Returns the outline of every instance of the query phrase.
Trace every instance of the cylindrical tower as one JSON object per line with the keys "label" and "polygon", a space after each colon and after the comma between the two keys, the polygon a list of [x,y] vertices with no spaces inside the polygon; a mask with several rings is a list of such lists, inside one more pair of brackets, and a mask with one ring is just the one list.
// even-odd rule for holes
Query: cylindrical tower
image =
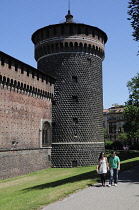
{"label": "cylindrical tower", "polygon": [[73,17],[68,10],[65,23],[50,25],[36,31],[32,36],[32,40],[35,46],[35,58],[39,69],[51,75],[56,77],[56,81],[54,91],[54,97],[52,113],[53,128],[52,133],[52,163],[54,167],[68,167],[92,165],[95,164],[99,153],[104,150],[103,119],[103,114],[102,77],[102,62],[104,58],[104,45],[107,40],[107,35],[101,30],[99,28],[88,25],[73,22]]}

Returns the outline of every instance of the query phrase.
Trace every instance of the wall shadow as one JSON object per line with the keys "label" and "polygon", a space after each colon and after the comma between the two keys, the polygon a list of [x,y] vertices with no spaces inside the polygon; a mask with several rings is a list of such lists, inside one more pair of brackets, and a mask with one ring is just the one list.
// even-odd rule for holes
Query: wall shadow
{"label": "wall shadow", "polygon": [[97,173],[95,172],[97,171],[91,171],[93,172],[89,172],[78,175],[63,179],[48,183],[43,183],[45,184],[38,185],[28,188],[22,190],[23,192],[27,192],[33,190],[41,190],[45,188],[52,188],[62,185],[69,183],[73,183],[79,181],[81,181],[89,179],[97,179],[95,180],[99,181],[99,177]]}
{"label": "wall shadow", "polygon": [[127,182],[131,183],[131,182],[135,184],[139,184],[139,165],[136,166],[132,167],[128,170],[127,171],[123,171],[125,172],[119,174],[119,182]]}
{"label": "wall shadow", "polygon": [[[26,193],[27,192],[33,190],[41,190],[45,188],[52,188],[63,185],[69,183],[73,183],[79,181],[81,181],[89,179],[96,179],[96,182],[100,182],[100,178],[99,174],[96,173],[96,171],[92,171],[90,172],[89,172],[74,176],[72,176],[68,178],[63,179],[52,182],[42,184],[38,185],[28,188],[23,189],[22,192]],[[124,163],[121,165],[121,169],[122,169],[119,174],[119,182],[131,182],[135,184],[139,184],[139,161],[135,161],[131,163]],[[123,172],[123,170],[126,170],[127,166],[129,167],[130,165],[130,169],[128,169],[129,170]],[[106,179],[109,179],[109,171],[106,176]],[[90,184],[88,184],[88,186],[93,186]],[[134,166],[135,165],[137,166]]]}

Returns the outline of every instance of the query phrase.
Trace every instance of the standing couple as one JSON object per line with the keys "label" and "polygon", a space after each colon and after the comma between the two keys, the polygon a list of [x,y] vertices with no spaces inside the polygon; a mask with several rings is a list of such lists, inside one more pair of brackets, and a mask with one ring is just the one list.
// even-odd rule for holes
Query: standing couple
{"label": "standing couple", "polygon": [[107,157],[105,157],[105,153],[101,152],[101,153],[98,160],[97,166],[96,170],[97,168],[97,173],[100,174],[102,185],[103,187],[107,186],[105,184],[105,176],[106,178],[107,168],[110,172],[109,183],[108,187],[112,186],[112,183],[114,179],[114,185],[117,186],[118,180],[118,172],[120,169],[120,160],[118,156],[117,157],[115,152],[111,152],[111,155],[108,162]]}

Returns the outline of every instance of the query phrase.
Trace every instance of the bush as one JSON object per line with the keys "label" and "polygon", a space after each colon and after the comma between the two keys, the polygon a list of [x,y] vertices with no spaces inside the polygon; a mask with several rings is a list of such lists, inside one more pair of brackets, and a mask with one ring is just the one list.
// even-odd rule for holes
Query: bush
{"label": "bush", "polygon": [[137,144],[133,144],[135,145],[131,145],[130,148],[132,150],[139,150],[139,145]]}
{"label": "bush", "polygon": [[120,141],[116,141],[111,144],[112,149],[117,150],[123,150],[123,145]]}
{"label": "bush", "polygon": [[105,141],[105,148],[107,149],[111,149],[112,147],[111,146],[113,142],[111,141]]}

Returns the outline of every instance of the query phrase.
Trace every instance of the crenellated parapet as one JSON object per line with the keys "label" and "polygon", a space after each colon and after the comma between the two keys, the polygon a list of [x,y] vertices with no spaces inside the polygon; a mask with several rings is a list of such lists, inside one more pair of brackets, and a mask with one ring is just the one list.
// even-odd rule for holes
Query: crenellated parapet
{"label": "crenellated parapet", "polygon": [[25,94],[43,99],[47,98],[48,99],[52,98],[54,93],[54,85],[55,79],[48,75],[18,60],[2,52],[0,52],[0,82],[1,88],[5,88],[11,91],[15,91],[19,93]]}
{"label": "crenellated parapet", "polygon": [[64,52],[69,53],[67,52],[78,53],[86,53],[96,55],[103,59],[104,57],[104,44],[106,43],[107,39],[107,35],[101,30],[99,28],[88,25],[78,23],[68,22],[64,22],[66,23],[52,25],[42,28],[36,31],[32,36],[32,40],[35,45],[35,57],[36,61],[38,61],[44,57],[50,55],[54,53],[60,53]]}
{"label": "crenellated parapet", "polygon": [[35,88],[24,83],[24,84],[19,82],[19,81],[11,79],[8,78],[10,77],[7,77],[0,75],[0,87],[4,89],[6,89],[12,91],[16,91],[18,93],[25,94],[30,96],[35,97],[42,99],[49,99],[53,98],[53,93],[45,91],[44,90]]}

